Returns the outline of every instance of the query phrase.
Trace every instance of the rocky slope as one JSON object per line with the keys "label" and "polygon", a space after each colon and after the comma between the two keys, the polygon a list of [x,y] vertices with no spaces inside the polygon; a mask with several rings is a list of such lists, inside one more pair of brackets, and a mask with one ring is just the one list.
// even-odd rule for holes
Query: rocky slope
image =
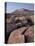
{"label": "rocky slope", "polygon": [[[25,43],[30,42],[34,42],[34,11],[26,9],[19,9],[15,11],[14,12],[9,14],[5,14],[6,18],[6,24],[5,37],[5,43]],[[14,35],[15,33],[15,37]]]}

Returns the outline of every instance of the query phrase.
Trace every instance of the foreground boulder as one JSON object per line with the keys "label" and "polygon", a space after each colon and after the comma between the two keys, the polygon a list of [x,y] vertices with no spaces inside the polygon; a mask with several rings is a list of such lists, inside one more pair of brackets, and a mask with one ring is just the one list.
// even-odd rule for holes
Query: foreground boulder
{"label": "foreground boulder", "polygon": [[8,42],[8,44],[17,43],[24,43],[25,42],[25,38],[24,35],[16,35],[12,37],[11,35]]}
{"label": "foreground boulder", "polygon": [[24,32],[26,42],[34,42],[34,26],[30,26],[32,27],[29,27],[25,33]]}
{"label": "foreground boulder", "polygon": [[17,29],[12,32],[11,33],[9,37],[8,42],[8,43],[12,44],[10,43],[25,43],[25,38],[23,34],[22,36],[22,32],[23,32],[29,27],[24,27]]}

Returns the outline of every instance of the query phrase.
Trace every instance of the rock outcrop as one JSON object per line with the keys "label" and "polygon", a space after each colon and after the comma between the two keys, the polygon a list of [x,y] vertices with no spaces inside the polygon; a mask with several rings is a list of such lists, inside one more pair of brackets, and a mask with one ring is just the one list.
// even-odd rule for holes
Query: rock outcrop
{"label": "rock outcrop", "polygon": [[[28,10],[24,9],[25,10],[17,10],[14,12],[10,14],[6,14],[6,26],[5,29],[6,27],[5,34],[5,43],[25,43],[30,42],[34,42],[34,15],[33,11]],[[8,15],[9,15],[9,16],[8,17]]]}

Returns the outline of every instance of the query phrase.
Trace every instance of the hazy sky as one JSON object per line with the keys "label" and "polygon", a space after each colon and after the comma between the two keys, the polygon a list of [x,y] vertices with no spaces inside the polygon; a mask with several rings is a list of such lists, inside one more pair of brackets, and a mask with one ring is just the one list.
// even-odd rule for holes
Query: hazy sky
{"label": "hazy sky", "polygon": [[6,12],[9,13],[13,12],[15,10],[20,8],[24,8],[33,10],[34,9],[34,5],[29,3],[19,3],[7,2],[6,7]]}

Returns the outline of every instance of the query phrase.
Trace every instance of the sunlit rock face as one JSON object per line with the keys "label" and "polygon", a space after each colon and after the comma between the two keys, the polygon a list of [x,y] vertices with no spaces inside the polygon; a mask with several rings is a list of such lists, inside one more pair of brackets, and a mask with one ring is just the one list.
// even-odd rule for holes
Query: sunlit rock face
{"label": "sunlit rock face", "polygon": [[18,29],[17,29],[12,32],[11,33],[8,40],[8,43],[25,43],[25,36],[21,34],[23,33],[21,32],[25,32],[23,31],[25,30],[29,27],[23,27]]}
{"label": "sunlit rock face", "polygon": [[11,36],[9,37],[8,44],[17,43],[24,43],[25,42],[25,38],[24,35],[18,35],[20,34],[13,36]]}
{"label": "sunlit rock face", "polygon": [[[19,9],[13,12],[14,13],[7,14],[6,19],[6,38],[5,39],[6,43],[24,43],[27,42],[25,43],[30,42],[34,42],[34,16],[33,11],[28,10],[24,9],[19,10],[21,9]],[[15,37],[14,35],[15,33]]]}

